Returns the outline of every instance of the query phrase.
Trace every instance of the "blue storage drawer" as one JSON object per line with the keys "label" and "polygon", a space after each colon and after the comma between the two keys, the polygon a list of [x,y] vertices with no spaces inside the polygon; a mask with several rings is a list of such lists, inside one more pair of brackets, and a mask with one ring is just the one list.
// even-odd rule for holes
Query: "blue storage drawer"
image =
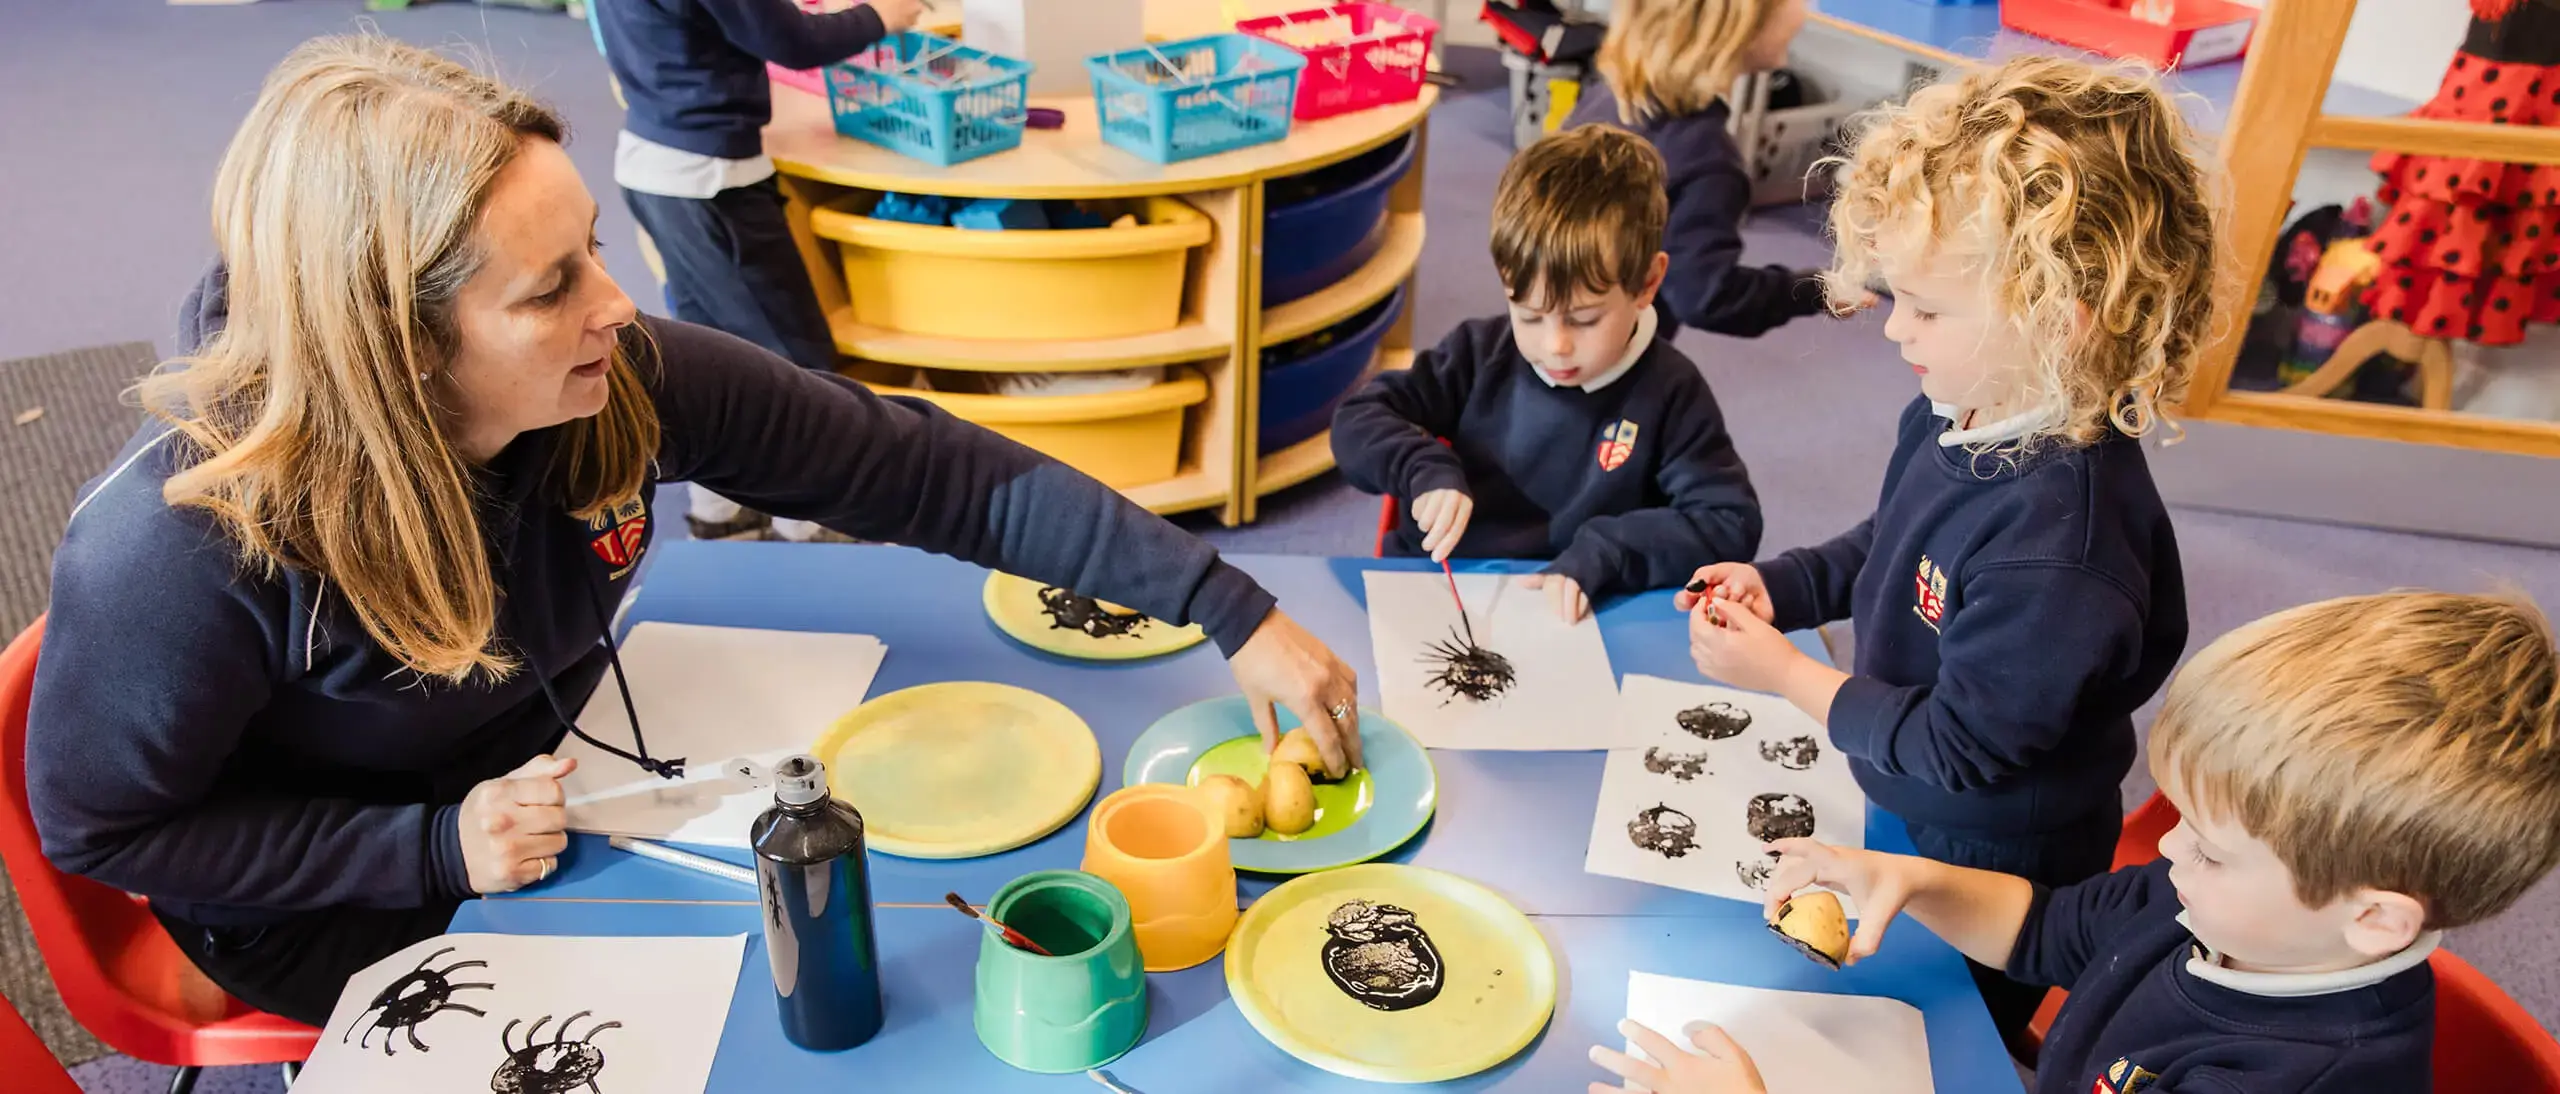
{"label": "blue storage drawer", "polygon": [[1406,290],[1401,288],[1354,316],[1325,330],[1264,350],[1264,360],[1273,362],[1301,344],[1321,344],[1304,356],[1262,366],[1258,453],[1266,455],[1314,438],[1329,428],[1335,409],[1361,379],[1377,352],[1380,343],[1406,304]]}
{"label": "blue storage drawer", "polygon": [[1267,308],[1306,296],[1348,277],[1375,254],[1385,238],[1385,219],[1390,191],[1412,165],[1415,153],[1414,136],[1409,133],[1378,148],[1307,174],[1268,181],[1263,235],[1262,302]]}

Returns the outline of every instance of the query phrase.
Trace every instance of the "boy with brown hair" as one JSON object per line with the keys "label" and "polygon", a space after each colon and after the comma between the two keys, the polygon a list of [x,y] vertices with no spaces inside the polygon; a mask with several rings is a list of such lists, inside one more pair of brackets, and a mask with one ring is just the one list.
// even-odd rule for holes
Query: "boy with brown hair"
{"label": "boy with brown hair", "polygon": [[[2185,819],[2159,843],[2166,859],[2051,891],[2013,876],[1800,841],[1779,841],[1771,905],[1809,883],[1846,890],[1866,915],[1850,948],[1851,961],[1873,953],[1893,915],[1904,910],[1968,955],[2023,981],[2068,988],[2071,994],[2043,1044],[2037,1094],[2337,1094],[2428,1089],[2435,995],[2427,960],[2446,932],[2501,912],[2560,861],[2560,663],[2543,616],[2518,599],[2402,591],[2318,602],[2265,617],[2214,642],[2175,677],[2148,746],[2152,774]],[[1746,1057],[1718,1033],[1692,1034],[1709,1056],[1672,1052],[1667,1083],[1646,1078],[1657,1069],[1616,1057],[1660,1094],[1761,1090]]]}
{"label": "boy with brown hair", "polygon": [[1701,558],[1748,560],[1762,535],[1761,510],[1710,390],[1696,367],[1658,333],[1653,301],[1665,277],[1663,161],[1649,144],[1620,128],[1596,124],[1548,137],[1516,156],[1501,178],[1493,212],[1492,252],[1510,301],[1509,314],[1464,322],[1405,371],[1383,373],[1344,402],[1333,419],[1332,450],[1347,480],[1363,490],[1406,498],[1410,510],[1388,541],[1390,554],[1552,559],[1533,580],[1567,621],[1587,615],[1592,598],[1680,584]]}

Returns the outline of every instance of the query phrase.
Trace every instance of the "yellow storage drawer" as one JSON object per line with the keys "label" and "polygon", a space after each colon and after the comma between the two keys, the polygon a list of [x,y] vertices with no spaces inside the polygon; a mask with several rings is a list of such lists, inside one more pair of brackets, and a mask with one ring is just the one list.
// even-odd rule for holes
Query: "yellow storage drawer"
{"label": "yellow storage drawer", "polygon": [[812,212],[812,233],[838,243],[854,319],[862,325],[916,334],[985,339],[1088,339],[1121,337],[1169,330],[1180,323],[1188,252],[1210,242],[1212,226],[1205,216],[1174,197],[1149,197],[1135,203],[1141,224],[1122,228],[992,231],[881,221],[862,215],[877,197],[865,193],[819,207]]}
{"label": "yellow storage drawer", "polygon": [[1207,399],[1207,381],[1189,370],[1174,369],[1165,381],[1140,390],[1076,395],[980,395],[918,390],[865,381],[879,395],[915,397],[1051,456],[1117,489],[1172,479],[1179,471],[1185,409]]}

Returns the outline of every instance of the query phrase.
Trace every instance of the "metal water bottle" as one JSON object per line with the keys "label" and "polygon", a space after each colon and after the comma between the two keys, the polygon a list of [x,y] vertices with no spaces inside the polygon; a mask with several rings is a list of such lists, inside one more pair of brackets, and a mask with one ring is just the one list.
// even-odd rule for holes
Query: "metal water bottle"
{"label": "metal water bottle", "polygon": [[771,960],[782,1028],[789,1041],[805,1049],[834,1052],[864,1043],[881,1029],[883,1016],[863,820],[856,810],[830,796],[824,765],[813,756],[801,755],[784,760],[774,768],[775,806],[756,819],[751,830],[763,911],[765,941]]}

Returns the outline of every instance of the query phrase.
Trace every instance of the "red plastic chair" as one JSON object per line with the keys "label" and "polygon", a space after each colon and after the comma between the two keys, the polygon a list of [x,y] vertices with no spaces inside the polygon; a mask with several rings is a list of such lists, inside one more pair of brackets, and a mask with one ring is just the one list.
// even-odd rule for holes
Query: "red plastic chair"
{"label": "red plastic chair", "polygon": [[0,1000],[0,1071],[10,1076],[10,1089],[21,1094],[82,1094],[71,1076],[5,1000]]}
{"label": "red plastic chair", "polygon": [[111,1049],[144,1061],[179,1068],[171,1087],[173,1094],[186,1094],[201,1067],[296,1062],[309,1055],[319,1031],[248,1007],[209,982],[137,897],[57,869],[42,853],[26,793],[26,753],[28,710],[44,623],[41,618],[0,653],[0,851],[49,969],[72,1016]]}
{"label": "red plastic chair", "polygon": [[[2155,790],[2154,794],[2125,818],[2111,870],[2146,864],[2160,857],[2158,846],[2160,840],[2180,822],[2179,813],[2164,795]],[[2030,1053],[2038,1050],[2067,997],[2067,991],[2057,988],[2049,991],[2021,1038]]]}
{"label": "red plastic chair", "polygon": [[2441,948],[2429,958],[2436,982],[2436,1022],[2432,1069],[2435,1094],[2560,1094],[2560,1044],[2533,1017],[2473,966]]}

